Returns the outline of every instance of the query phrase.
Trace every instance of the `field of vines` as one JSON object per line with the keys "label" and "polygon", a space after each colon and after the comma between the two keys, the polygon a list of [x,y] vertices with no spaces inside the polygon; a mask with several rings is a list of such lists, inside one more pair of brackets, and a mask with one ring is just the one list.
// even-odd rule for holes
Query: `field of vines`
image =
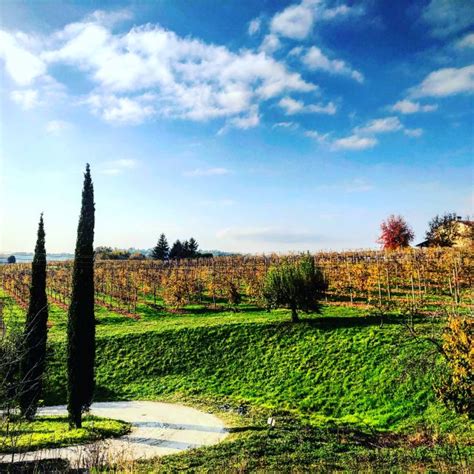
{"label": "field of vines", "polygon": [[[381,312],[396,311],[408,311],[429,314],[454,305],[459,309],[472,310],[473,301],[474,254],[471,250],[449,249],[410,249],[397,252],[368,251],[324,252],[314,254],[315,261],[323,271],[329,285],[326,300],[327,304],[365,305]],[[283,259],[298,259],[297,255],[283,256],[272,255],[268,256],[243,256],[171,261],[167,262],[151,261],[96,261],[95,266],[95,294],[96,304],[128,316],[137,317],[137,309],[142,305],[176,311],[189,304],[201,304],[213,309],[226,308],[238,309],[239,304],[251,304],[264,307],[262,292],[264,278],[269,266],[278,265]],[[4,291],[22,305],[27,305],[31,272],[31,263],[0,265],[0,283]],[[66,307],[69,303],[73,262],[53,262],[48,262],[47,273],[47,289],[50,302]]]}

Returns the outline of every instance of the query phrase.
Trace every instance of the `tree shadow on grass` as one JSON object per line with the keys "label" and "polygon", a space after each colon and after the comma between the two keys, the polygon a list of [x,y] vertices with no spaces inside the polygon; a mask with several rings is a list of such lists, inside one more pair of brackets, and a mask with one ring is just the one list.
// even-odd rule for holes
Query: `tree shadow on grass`
{"label": "tree shadow on grass", "polygon": [[354,327],[381,326],[381,324],[386,325],[402,325],[405,321],[404,317],[393,315],[388,316],[372,315],[356,317],[352,316],[347,317],[341,316],[314,316],[305,318],[304,315],[300,315],[301,321],[297,323],[286,321],[282,323],[291,327],[308,326],[319,329],[349,328]]}

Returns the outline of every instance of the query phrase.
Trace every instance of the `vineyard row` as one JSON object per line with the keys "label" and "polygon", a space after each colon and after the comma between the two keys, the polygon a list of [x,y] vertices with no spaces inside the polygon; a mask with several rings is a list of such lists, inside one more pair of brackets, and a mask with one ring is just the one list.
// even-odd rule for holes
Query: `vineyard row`
{"label": "vineyard row", "polygon": [[[394,252],[369,251],[316,253],[314,257],[329,283],[327,301],[332,303],[372,305],[381,309],[415,307],[420,311],[433,311],[441,307],[454,304],[466,308],[472,308],[474,264],[474,255],[472,251],[455,249],[433,249],[411,250]],[[95,266],[95,296],[97,304],[122,313],[135,314],[139,305],[157,305],[162,303],[171,308],[179,308],[191,303],[237,305],[242,301],[261,305],[263,284],[267,269],[286,259],[297,259],[298,255],[286,256],[222,257],[164,262],[154,261],[96,261]],[[0,265],[0,281],[3,289],[24,306],[28,302],[31,274],[31,264]],[[47,289],[50,300],[62,306],[68,306],[71,291],[72,261],[62,262],[49,262],[47,268]]]}

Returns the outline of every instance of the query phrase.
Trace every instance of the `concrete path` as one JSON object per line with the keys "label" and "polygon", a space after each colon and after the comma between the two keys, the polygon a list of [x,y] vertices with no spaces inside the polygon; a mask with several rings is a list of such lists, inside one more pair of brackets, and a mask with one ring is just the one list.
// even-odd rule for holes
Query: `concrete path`
{"label": "concrete path", "polygon": [[[97,416],[122,420],[132,424],[132,432],[120,438],[85,445],[35,451],[15,455],[15,460],[22,461],[55,458],[64,458],[70,460],[72,467],[88,467],[101,462],[118,462],[141,459],[166,455],[197,447],[212,445],[219,442],[227,436],[227,431],[222,421],[213,415],[185,406],[174,404],[146,401],[127,401],[125,402],[112,402],[96,403],[92,405],[91,413]],[[39,409],[39,415],[63,415],[67,413],[65,405]],[[7,461],[11,459],[11,455],[0,455],[0,461]]]}

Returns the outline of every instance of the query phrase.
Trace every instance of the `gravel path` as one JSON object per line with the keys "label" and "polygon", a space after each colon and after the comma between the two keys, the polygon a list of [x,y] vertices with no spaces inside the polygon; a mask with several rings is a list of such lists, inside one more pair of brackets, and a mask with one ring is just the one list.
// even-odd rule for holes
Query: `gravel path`
{"label": "gravel path", "polygon": [[[128,435],[118,438],[86,445],[43,450],[25,453],[20,455],[15,455],[15,460],[23,461],[53,458],[64,458],[70,460],[72,467],[86,467],[99,460],[116,462],[141,459],[171,454],[197,447],[216,444],[227,436],[227,431],[222,421],[213,415],[185,406],[174,404],[146,401],[128,401],[124,402],[114,402],[94,403],[91,410],[92,414],[103,417],[123,420],[132,424],[132,431]],[[67,413],[65,405],[39,409],[39,415],[63,415]],[[0,461],[8,461],[12,455],[0,455]]]}

